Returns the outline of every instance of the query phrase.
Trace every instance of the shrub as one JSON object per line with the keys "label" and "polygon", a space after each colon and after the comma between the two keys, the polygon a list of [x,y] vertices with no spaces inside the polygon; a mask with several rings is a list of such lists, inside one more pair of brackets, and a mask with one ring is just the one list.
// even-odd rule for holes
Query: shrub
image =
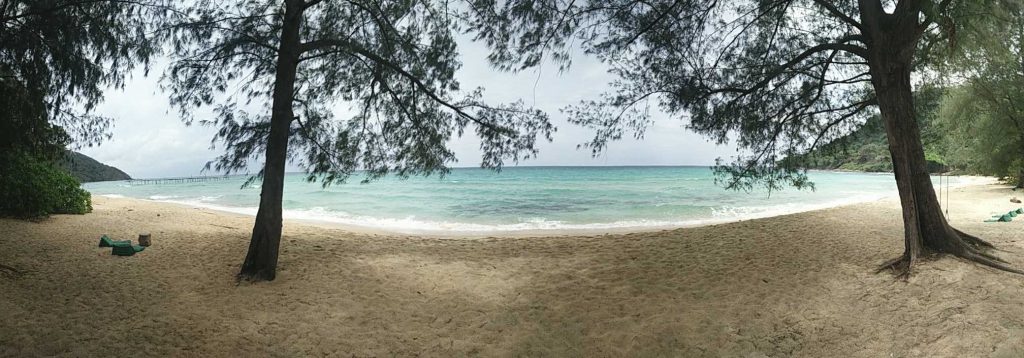
{"label": "shrub", "polygon": [[81,188],[79,182],[68,173],[57,167],[54,162],[36,159],[30,156],[13,153],[0,155],[0,215],[26,218],[47,216],[51,214],[83,214],[92,211],[90,193]]}

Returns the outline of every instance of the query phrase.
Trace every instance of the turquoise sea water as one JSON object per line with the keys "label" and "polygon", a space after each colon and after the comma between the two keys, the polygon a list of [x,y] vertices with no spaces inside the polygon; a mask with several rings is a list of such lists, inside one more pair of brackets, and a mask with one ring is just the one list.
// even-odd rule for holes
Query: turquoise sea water
{"label": "turquoise sea water", "polygon": [[[818,171],[808,174],[817,186],[815,191],[789,189],[773,192],[770,197],[764,192],[729,191],[715,185],[713,175],[707,167],[512,167],[499,172],[472,168],[454,169],[447,177],[388,178],[361,185],[357,176],[348,183],[322,188],[319,183],[307,183],[302,174],[287,174],[283,206],[286,218],[315,220],[408,233],[602,229],[686,226],[778,215],[879,199],[896,193],[892,174],[847,173]],[[259,182],[242,189],[245,176],[235,176],[225,180],[188,183],[138,185],[127,181],[90,183],[83,186],[95,195],[119,196],[177,203],[254,215],[259,201]],[[952,178],[954,185],[967,179]]]}

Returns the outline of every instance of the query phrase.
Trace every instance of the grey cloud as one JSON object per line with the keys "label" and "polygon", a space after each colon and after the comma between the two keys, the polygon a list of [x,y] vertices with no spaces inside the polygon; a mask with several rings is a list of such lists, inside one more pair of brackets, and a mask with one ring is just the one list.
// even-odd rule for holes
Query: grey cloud
{"label": "grey cloud", "polygon": [[[582,100],[595,97],[605,90],[612,77],[606,73],[605,66],[593,59],[578,55],[569,71],[560,74],[553,65],[513,74],[494,71],[485,59],[486,49],[478,44],[461,41],[464,67],[458,75],[464,89],[484,87],[487,101],[508,102],[520,99],[550,113],[558,129],[552,143],[542,143],[538,158],[526,161],[519,165],[707,165],[713,163],[715,158],[731,156],[736,150],[728,146],[718,146],[683,128],[683,122],[660,114],[644,139],[639,141],[629,138],[611,144],[603,155],[592,159],[589,150],[575,148],[593,135],[590,131],[567,123],[559,109]],[[96,147],[82,148],[82,152],[102,162],[119,167],[135,177],[166,177],[198,175],[206,162],[220,154],[219,149],[210,149],[210,141],[217,129],[200,125],[186,126],[180,119],[177,112],[169,106],[166,95],[160,91],[157,77],[160,69],[158,65],[149,77],[143,77],[141,72],[127,82],[124,90],[108,90],[105,102],[96,109],[97,113],[115,118],[113,138]],[[449,144],[455,151],[459,160],[456,166],[478,166],[480,161],[479,141],[468,131],[462,138],[453,139]],[[339,118],[347,111],[347,105],[337,105]],[[299,170],[293,164],[289,170]]]}

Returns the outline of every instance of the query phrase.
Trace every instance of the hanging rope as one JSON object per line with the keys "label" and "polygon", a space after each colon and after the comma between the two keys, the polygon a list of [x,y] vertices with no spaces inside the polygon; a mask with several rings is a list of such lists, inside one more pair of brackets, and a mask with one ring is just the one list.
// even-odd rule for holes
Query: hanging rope
{"label": "hanging rope", "polygon": [[[939,174],[939,186],[938,190],[939,194],[939,198],[938,198],[940,206],[940,211],[942,210],[943,200],[943,192],[942,188],[943,174],[941,171]],[[948,218],[948,211],[947,213],[947,220]]]}
{"label": "hanging rope", "polygon": [[948,208],[949,210],[949,195],[950,197],[949,190],[950,179],[947,175],[946,180],[946,196],[945,194],[946,202],[946,207],[945,209],[947,220],[949,219]]}

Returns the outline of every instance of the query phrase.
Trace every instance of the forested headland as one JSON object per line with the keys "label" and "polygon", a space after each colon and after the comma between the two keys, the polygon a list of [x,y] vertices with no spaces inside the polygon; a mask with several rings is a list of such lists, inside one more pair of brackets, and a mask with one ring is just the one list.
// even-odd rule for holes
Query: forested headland
{"label": "forested headland", "polygon": [[123,171],[113,166],[107,165],[79,152],[67,151],[64,157],[60,161],[61,167],[67,171],[80,182],[84,183],[89,182],[105,181],[128,180],[132,178]]}
{"label": "forested headland", "polygon": [[[884,126],[879,116],[871,116],[850,133],[821,146],[803,155],[794,156],[794,159],[805,162],[808,169],[877,172],[891,172],[893,169]],[[929,87],[915,92],[915,103],[918,110],[926,158],[930,172],[937,173],[970,174],[1003,176],[1007,174],[978,166],[976,162],[967,157],[962,144],[956,144],[957,137],[947,131],[948,122],[966,120],[962,118],[939,118],[940,107],[944,101],[948,101],[948,90],[934,87]]]}
{"label": "forested headland", "polygon": [[[929,172],[956,175],[978,175],[998,177],[1018,187],[1024,187],[1024,143],[1021,139],[1021,126],[1016,123],[1016,116],[1007,111],[1012,105],[1004,99],[1000,101],[1006,106],[1002,112],[985,98],[993,93],[971,85],[944,87],[926,87],[915,92],[915,104],[918,109],[921,132]],[[808,169],[878,172],[892,172],[893,169],[884,126],[879,116],[872,116],[851,132],[805,154],[793,158],[806,164]],[[1020,79],[1016,86],[1024,86],[1024,76]]]}

